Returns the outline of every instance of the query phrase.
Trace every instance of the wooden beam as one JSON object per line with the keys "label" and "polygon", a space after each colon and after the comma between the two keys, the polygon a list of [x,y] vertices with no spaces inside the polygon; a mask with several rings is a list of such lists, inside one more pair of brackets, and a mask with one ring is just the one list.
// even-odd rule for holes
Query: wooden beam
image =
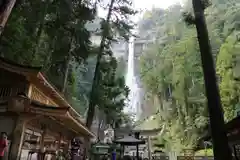
{"label": "wooden beam", "polygon": [[32,130],[37,130],[42,132],[41,127],[42,124],[45,124],[46,126],[46,132],[50,135],[54,135],[52,136],[58,137],[60,132],[64,137],[62,138],[69,139],[70,139],[76,135],[76,132],[63,124],[56,119],[52,118],[53,117],[44,116],[40,116],[42,117],[38,117],[38,119],[31,120],[27,125],[27,129],[28,128]]}
{"label": "wooden beam", "polygon": [[27,96],[30,97],[31,97],[32,93],[32,88],[33,88],[32,84],[29,84]]}

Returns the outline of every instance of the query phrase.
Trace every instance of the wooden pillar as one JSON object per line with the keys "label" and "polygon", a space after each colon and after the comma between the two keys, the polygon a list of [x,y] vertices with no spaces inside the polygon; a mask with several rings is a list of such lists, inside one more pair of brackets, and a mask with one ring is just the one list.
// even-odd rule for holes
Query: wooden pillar
{"label": "wooden pillar", "polygon": [[9,160],[20,160],[21,156],[21,149],[23,144],[25,128],[26,126],[26,118],[22,116],[19,116],[16,121],[16,125],[15,128],[12,133],[12,140],[10,148],[9,156]]}
{"label": "wooden pillar", "polygon": [[139,145],[136,145],[136,156],[137,160],[139,160]]}
{"label": "wooden pillar", "polygon": [[27,95],[30,99],[32,95],[33,86],[31,85],[33,84],[29,84],[28,89]]}
{"label": "wooden pillar", "polygon": [[151,160],[152,159],[151,150],[151,138],[152,137],[148,136],[148,159]]}
{"label": "wooden pillar", "polygon": [[63,150],[64,154],[68,153],[69,152],[70,144],[70,140],[67,140],[67,144],[65,144]]}
{"label": "wooden pillar", "polygon": [[38,160],[44,160],[45,155],[44,154],[44,149],[45,145],[44,147],[44,141],[46,133],[46,128],[47,127],[43,126],[42,127],[43,132],[40,139],[40,150],[38,154]]}
{"label": "wooden pillar", "polygon": [[124,154],[124,147],[126,146],[122,145],[120,147],[120,158],[123,158]]}
{"label": "wooden pillar", "polygon": [[58,143],[57,150],[59,151],[61,147],[61,144],[63,137],[61,133],[59,134]]}
{"label": "wooden pillar", "polygon": [[53,160],[57,159],[57,156],[59,156],[61,146],[62,138],[63,140],[62,136],[63,137],[61,133],[60,132],[58,139],[57,138],[58,143],[56,149],[57,153],[56,151],[57,154],[53,156],[52,157]]}

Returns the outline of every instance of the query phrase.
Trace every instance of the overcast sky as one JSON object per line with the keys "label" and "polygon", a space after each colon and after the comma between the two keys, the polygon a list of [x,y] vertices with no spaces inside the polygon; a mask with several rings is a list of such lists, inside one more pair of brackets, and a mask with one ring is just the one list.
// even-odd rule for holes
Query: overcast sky
{"label": "overcast sky", "polygon": [[151,9],[153,7],[158,8],[162,8],[166,9],[167,8],[171,5],[177,3],[181,2],[179,1],[181,0],[134,0],[134,6],[138,9]]}
{"label": "overcast sky", "polygon": [[[155,8],[161,8],[166,9],[170,6],[177,3],[180,3],[184,0],[133,0],[134,8],[137,10],[143,11],[145,10],[149,10],[154,7]],[[104,17],[102,16],[106,17],[104,16],[108,13],[107,12],[102,10],[101,8],[99,11],[99,16]],[[136,20],[140,18],[142,14],[141,13],[143,12],[138,13],[140,14],[135,15],[134,20]],[[107,3],[108,0],[106,0]]]}
{"label": "overcast sky", "polygon": [[141,17],[142,13],[146,10],[149,10],[153,8],[161,8],[166,9],[170,6],[177,3],[180,3],[184,0],[133,0],[134,6],[137,10],[141,10],[142,12],[139,13],[139,14],[134,17],[134,21],[139,21],[137,20]]}

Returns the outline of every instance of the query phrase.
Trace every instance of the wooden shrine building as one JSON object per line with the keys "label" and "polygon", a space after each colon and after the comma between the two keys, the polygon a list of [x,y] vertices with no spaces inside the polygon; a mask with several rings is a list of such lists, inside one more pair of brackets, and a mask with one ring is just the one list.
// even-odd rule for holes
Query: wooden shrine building
{"label": "wooden shrine building", "polygon": [[8,134],[9,143],[8,160],[19,160],[21,156],[21,153],[26,152],[39,154],[46,154],[60,150],[67,151],[71,139],[75,137],[90,138],[95,138],[94,134],[88,130],[80,119],[80,115],[76,112],[64,98],[62,94],[60,93],[49,83],[41,72],[39,67],[35,67],[23,66],[4,59],[0,59],[0,131]]}
{"label": "wooden shrine building", "polygon": [[[235,160],[240,160],[240,117],[238,114],[238,116],[227,123],[226,122],[225,127],[228,139],[229,146],[231,150]],[[209,129],[201,139],[200,138],[199,146],[202,146],[199,148],[203,148],[203,145],[204,141],[212,141],[211,132]]]}

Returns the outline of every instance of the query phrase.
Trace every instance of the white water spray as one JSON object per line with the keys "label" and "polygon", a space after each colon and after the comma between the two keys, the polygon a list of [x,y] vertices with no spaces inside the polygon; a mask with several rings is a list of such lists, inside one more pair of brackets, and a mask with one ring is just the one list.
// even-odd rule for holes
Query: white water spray
{"label": "white water spray", "polygon": [[129,42],[128,57],[128,63],[126,79],[126,85],[129,87],[130,91],[129,96],[129,100],[126,107],[125,107],[124,111],[127,113],[135,115],[134,117],[136,121],[136,116],[138,109],[139,111],[140,106],[139,105],[140,100],[139,102],[140,94],[140,90],[137,83],[134,71],[134,37],[131,37]]}

